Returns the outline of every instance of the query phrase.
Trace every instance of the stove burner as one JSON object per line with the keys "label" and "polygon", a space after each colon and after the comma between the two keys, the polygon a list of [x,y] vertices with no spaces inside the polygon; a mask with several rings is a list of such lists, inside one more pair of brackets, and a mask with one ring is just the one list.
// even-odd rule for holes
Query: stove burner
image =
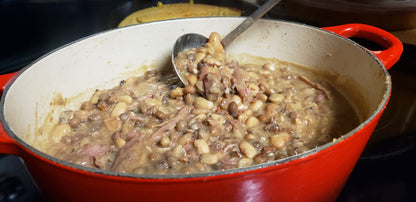
{"label": "stove burner", "polygon": [[22,195],[25,190],[21,180],[16,177],[11,177],[5,176],[1,177],[0,175],[0,190],[2,190],[0,193],[0,201],[16,201],[19,197],[19,195]]}
{"label": "stove burner", "polygon": [[32,179],[28,173],[25,167],[23,161],[19,157],[10,155],[1,155],[0,158],[0,176],[0,202],[39,202],[43,201],[40,193]]}

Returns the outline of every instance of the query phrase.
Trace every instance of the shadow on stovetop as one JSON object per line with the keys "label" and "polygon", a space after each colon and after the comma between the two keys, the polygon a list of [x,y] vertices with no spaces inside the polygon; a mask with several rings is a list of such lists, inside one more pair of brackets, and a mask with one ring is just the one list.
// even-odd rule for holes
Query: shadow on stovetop
{"label": "shadow on stovetop", "polygon": [[353,202],[384,201],[405,202],[416,201],[416,197],[414,192],[416,189],[416,166],[414,162],[416,158],[416,61],[416,47],[405,43],[402,57],[399,61],[389,72],[391,74],[393,86],[391,99],[377,126],[338,199],[337,202]]}

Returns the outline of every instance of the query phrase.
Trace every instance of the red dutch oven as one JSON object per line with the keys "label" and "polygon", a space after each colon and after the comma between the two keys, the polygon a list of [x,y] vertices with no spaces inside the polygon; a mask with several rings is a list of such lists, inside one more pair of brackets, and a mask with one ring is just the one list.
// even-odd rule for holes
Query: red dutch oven
{"label": "red dutch oven", "polygon": [[[18,155],[23,159],[29,171],[45,198],[52,201],[313,201],[333,201],[337,198],[376,125],[389,99],[391,92],[391,80],[387,71],[399,58],[403,49],[401,42],[386,31],[371,26],[360,24],[350,24],[320,29],[312,26],[276,20],[261,20],[243,34],[227,49],[228,53],[236,55],[246,53],[285,61],[329,72],[334,80],[343,85],[346,93],[355,95],[348,97],[356,108],[362,119],[361,123],[354,129],[337,140],[295,156],[249,167],[224,171],[184,175],[145,175],[110,172],[78,166],[52,157],[41,152],[43,144],[49,137],[40,126],[44,123],[54,123],[59,113],[66,108],[77,107],[77,103],[88,98],[98,88],[110,88],[117,85],[119,81],[128,77],[141,75],[145,70],[165,67],[169,68],[171,51],[175,40],[182,34],[194,32],[208,36],[213,30],[224,36],[245,18],[235,17],[213,17],[211,18],[194,18],[162,21],[131,26],[99,33],[62,47],[44,56],[17,73],[0,76],[0,80],[3,87],[1,102],[0,153]],[[379,51],[370,51],[349,39],[353,37],[362,38],[375,42],[386,49]],[[73,102],[59,102],[57,98]]]}

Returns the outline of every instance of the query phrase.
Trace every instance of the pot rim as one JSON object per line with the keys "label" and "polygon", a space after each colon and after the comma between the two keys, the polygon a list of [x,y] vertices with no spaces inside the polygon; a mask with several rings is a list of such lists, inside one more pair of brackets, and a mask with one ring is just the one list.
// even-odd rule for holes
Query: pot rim
{"label": "pot rim", "polygon": [[15,74],[5,87],[0,103],[0,121],[6,133],[14,140],[18,143],[18,146],[26,150],[26,152],[31,152],[42,159],[55,163],[67,169],[73,169],[91,174],[95,174],[116,177],[140,179],[164,179],[168,180],[189,179],[195,179],[211,177],[223,177],[230,176],[234,174],[241,174],[269,168],[271,169],[275,166],[282,165],[300,159],[308,157],[310,161],[315,158],[313,155],[330,148],[352,136],[361,130],[378,116],[383,111],[387,104],[391,93],[392,87],[390,75],[380,60],[372,53],[364,47],[353,41],[340,35],[334,33],[314,26],[301,23],[277,19],[259,19],[265,21],[276,21],[283,23],[291,24],[308,28],[313,28],[326,33],[348,41],[357,47],[363,50],[377,62],[378,66],[384,74],[385,82],[384,82],[386,90],[381,101],[374,112],[366,119],[360,122],[360,124],[350,131],[335,140],[296,155],[290,156],[285,158],[241,168],[237,168],[220,171],[214,171],[189,174],[144,174],[124,173],[93,168],[86,167],[65,161],[49,155],[41,151],[27,143],[15,134],[9,125],[4,113],[5,102],[5,98],[16,79],[33,65],[56,52],[89,38],[123,29],[128,29],[134,26],[147,26],[148,24],[165,23],[169,23],[172,21],[196,20],[212,18],[229,19],[245,19],[245,17],[198,17],[194,18],[186,18],[158,21],[126,26],[120,28],[116,28],[96,33],[79,39],[59,47],[45,54],[23,68]]}

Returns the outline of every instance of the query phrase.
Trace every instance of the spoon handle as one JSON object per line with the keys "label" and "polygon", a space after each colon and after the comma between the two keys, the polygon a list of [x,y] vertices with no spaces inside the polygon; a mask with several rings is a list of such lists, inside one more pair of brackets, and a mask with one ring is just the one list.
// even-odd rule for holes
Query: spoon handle
{"label": "spoon handle", "polygon": [[278,3],[282,0],[269,0],[265,3],[249,16],[237,27],[231,32],[223,38],[222,43],[224,47],[225,48],[229,46],[238,36],[246,30],[252,25],[253,25],[255,21],[262,17],[264,15],[272,8]]}

